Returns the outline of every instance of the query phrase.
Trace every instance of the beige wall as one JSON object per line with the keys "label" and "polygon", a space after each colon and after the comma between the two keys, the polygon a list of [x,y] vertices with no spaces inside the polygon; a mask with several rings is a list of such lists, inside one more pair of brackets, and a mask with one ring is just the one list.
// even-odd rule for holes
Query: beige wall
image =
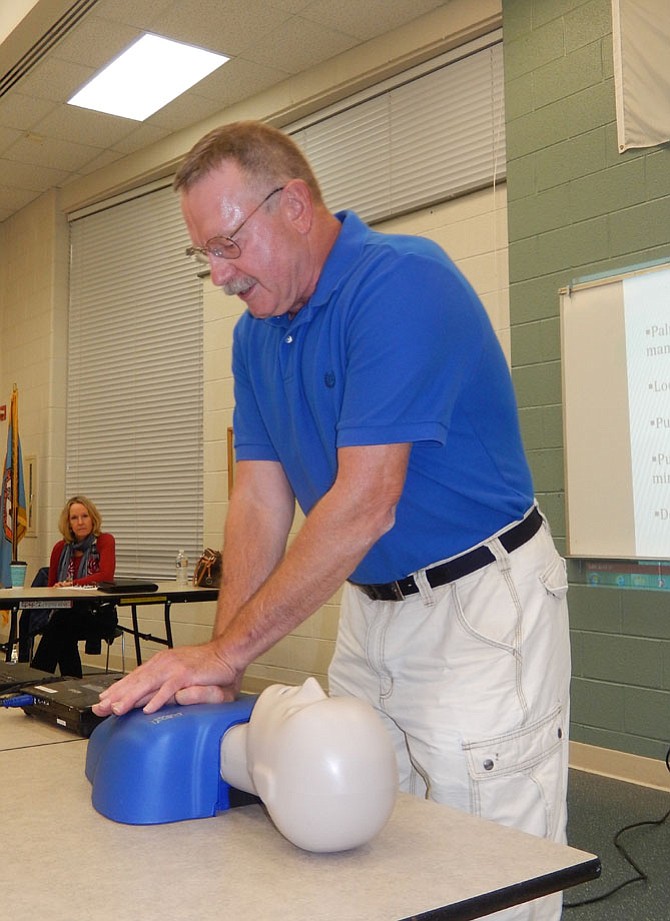
{"label": "beige wall", "polygon": [[[13,382],[19,386],[20,431],[24,458],[33,454],[37,458],[36,534],[23,540],[20,555],[29,562],[29,579],[44,562],[57,535],[56,521],[65,498],[64,432],[67,368],[66,364],[68,236],[66,214],[171,172],[176,162],[200,135],[221,121],[257,117],[282,126],[381,79],[500,26],[502,9],[499,0],[452,0],[447,5],[407,26],[282,84],[211,120],[122,160],[55,193],[45,195],[0,226],[0,404],[9,401]],[[482,297],[509,357],[509,326],[507,292],[506,192],[505,185],[383,224],[382,229],[424,234],[438,241],[462,267]],[[205,374],[204,407],[205,545],[220,546],[227,501],[226,430],[232,419],[232,386],[229,372],[231,331],[241,304],[214,291],[205,280]],[[309,673],[324,678],[337,626],[337,605],[331,602],[249,669],[250,682],[299,681]],[[209,638],[214,604],[173,607],[172,619],[176,643],[199,642]],[[160,607],[141,610],[141,629],[162,634]],[[0,423],[0,449],[4,452],[7,423]],[[157,648],[144,643],[145,656]],[[132,649],[127,649],[126,662],[132,661]]]}
{"label": "beige wall", "polygon": [[[32,203],[0,226],[0,334],[2,363],[0,367],[0,402],[9,405],[13,383],[17,385],[19,393],[19,427],[24,463],[29,456],[35,457],[37,482],[35,533],[25,537],[20,546],[20,556],[29,563],[29,579],[39,567],[47,562],[46,558],[58,534],[56,524],[64,499],[65,420],[67,307],[67,272],[69,240],[67,221],[58,209],[56,193],[49,193]],[[0,425],[3,462],[6,442],[7,423]]]}

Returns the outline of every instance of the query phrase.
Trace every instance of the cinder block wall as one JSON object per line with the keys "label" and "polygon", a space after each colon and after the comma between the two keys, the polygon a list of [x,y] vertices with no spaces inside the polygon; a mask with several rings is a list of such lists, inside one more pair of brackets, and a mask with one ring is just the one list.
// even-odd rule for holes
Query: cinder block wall
{"label": "cinder block wall", "polygon": [[[618,154],[616,133],[610,0],[503,0],[506,90],[511,336],[513,374],[519,400],[523,430],[538,494],[562,550],[565,546],[565,531],[558,289],[577,278],[603,272],[614,273],[645,262],[670,257],[670,145]],[[572,583],[570,601],[573,650],[572,740],[662,760],[670,743],[670,597],[662,592],[594,588]],[[606,330],[599,346],[606,347]]]}

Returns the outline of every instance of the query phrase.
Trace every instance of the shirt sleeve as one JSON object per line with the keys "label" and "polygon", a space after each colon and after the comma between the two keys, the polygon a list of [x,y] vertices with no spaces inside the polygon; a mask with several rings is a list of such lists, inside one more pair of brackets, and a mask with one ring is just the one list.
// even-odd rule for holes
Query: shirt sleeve
{"label": "shirt sleeve", "polygon": [[48,582],[49,587],[54,586],[58,580],[58,569],[60,558],[64,545],[64,541],[60,539],[54,546],[51,553],[50,560]]}

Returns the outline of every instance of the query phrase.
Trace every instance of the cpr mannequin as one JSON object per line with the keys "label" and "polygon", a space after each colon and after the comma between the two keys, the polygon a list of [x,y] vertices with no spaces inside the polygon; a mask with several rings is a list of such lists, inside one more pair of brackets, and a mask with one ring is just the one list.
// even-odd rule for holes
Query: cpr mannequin
{"label": "cpr mannequin", "polygon": [[392,812],[398,786],[397,766],[390,738],[374,710],[365,702],[349,697],[327,697],[315,678],[308,678],[302,686],[273,685],[261,693],[253,709],[249,722],[231,727],[221,741],[221,775],[231,786],[260,797],[278,830],[292,843],[308,851],[331,852],[353,848],[369,841],[384,827]]}

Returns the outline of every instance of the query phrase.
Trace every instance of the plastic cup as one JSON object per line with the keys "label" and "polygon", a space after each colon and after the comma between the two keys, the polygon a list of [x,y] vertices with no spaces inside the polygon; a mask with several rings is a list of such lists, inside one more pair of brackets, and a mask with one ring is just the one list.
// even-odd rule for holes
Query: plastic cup
{"label": "plastic cup", "polygon": [[12,588],[24,587],[25,583],[27,565],[26,562],[20,561],[11,561],[10,566],[10,579]]}

